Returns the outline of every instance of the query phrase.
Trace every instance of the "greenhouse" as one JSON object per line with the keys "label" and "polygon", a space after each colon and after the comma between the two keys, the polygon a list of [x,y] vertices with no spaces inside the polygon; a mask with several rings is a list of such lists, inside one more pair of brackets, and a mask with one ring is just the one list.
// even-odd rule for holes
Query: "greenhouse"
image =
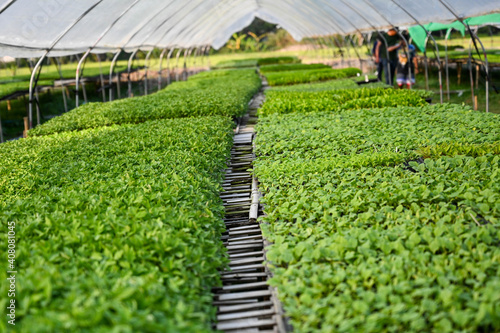
{"label": "greenhouse", "polygon": [[4,269],[0,274],[0,302],[5,310],[0,332],[500,332],[500,3],[496,0],[386,0],[192,0],[3,0],[0,5],[0,215]]}

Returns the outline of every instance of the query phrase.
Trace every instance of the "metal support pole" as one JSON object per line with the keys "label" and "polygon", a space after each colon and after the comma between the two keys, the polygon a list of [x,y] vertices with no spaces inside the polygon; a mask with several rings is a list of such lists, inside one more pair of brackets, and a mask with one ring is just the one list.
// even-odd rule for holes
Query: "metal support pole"
{"label": "metal support pole", "polygon": [[[319,58],[320,58],[322,63],[324,63],[326,59],[325,54],[326,53],[328,53],[328,50],[329,46],[326,40],[326,38],[320,36],[319,38],[318,36],[318,41],[320,45]],[[326,50],[325,51],[325,52],[322,51]]]}
{"label": "metal support pole", "polygon": [[199,62],[200,60],[200,68],[204,68],[205,65],[204,60],[204,49],[205,51],[206,46],[202,46],[200,47],[198,53],[199,51],[198,55],[200,59]]}
{"label": "metal support pole", "polygon": [[358,58],[360,69],[362,66],[362,59],[357,49],[353,39],[351,34],[350,36],[349,34],[349,40],[352,47],[355,53],[357,58]]}
{"label": "metal support pole", "polygon": [[446,81],[447,99],[449,102],[450,98],[450,91],[449,72],[449,67],[448,48],[449,38],[452,30],[453,29],[449,28],[445,36],[445,69]]}
{"label": "metal support pole", "polygon": [[149,68],[148,63],[149,63],[149,59],[151,55],[154,50],[154,48],[147,53],[145,60],[145,74],[144,83],[145,91],[145,95],[148,95],[148,72]]}
{"label": "metal support pole", "polygon": [[487,53],[482,42],[480,40],[476,33],[473,32],[468,24],[464,23],[463,19],[457,15],[455,10],[441,0],[439,0],[440,3],[460,21],[469,32],[472,40],[476,39],[480,44],[483,51],[483,53],[485,60],[486,83],[486,112],[489,112],[489,78],[490,80],[489,73],[489,68],[487,56]]}
{"label": "metal support pole", "polygon": [[207,45],[206,53],[207,61],[207,65],[210,70],[211,65],[210,60],[210,54],[211,46],[209,45]]}
{"label": "metal support pole", "polygon": [[[37,103],[36,106],[37,124],[38,125],[40,125],[41,121],[40,122],[41,116],[39,103]],[[37,85],[35,88],[35,98],[37,102],[40,100],[39,97],[39,88]]]}
{"label": "metal support pole", "polygon": [[427,36],[425,40],[424,57],[424,68],[425,80],[425,84],[426,90],[429,90],[429,80],[428,69],[428,65],[427,48],[428,38]]}
{"label": "metal support pole", "polygon": [[101,58],[100,60],[100,55],[96,54],[96,57],[99,64],[100,75],[101,89],[102,94],[103,102],[106,102],[106,98],[105,87],[104,77],[102,67]]}
{"label": "metal support pole", "polygon": [[[438,0],[447,10],[455,16],[460,23],[462,23],[469,33],[471,37],[471,42],[477,40],[481,46],[483,51],[484,59],[484,69],[486,73],[486,112],[489,112],[490,108],[490,83],[489,85],[490,77],[488,61],[488,56],[485,49],[483,44],[475,32],[473,32],[468,24],[465,24],[464,20],[459,16],[457,14],[455,10],[451,8],[449,4],[443,2],[443,0]],[[471,46],[469,43],[469,60],[471,57]],[[472,62],[469,66],[472,67]],[[472,96],[473,100],[474,102],[474,96]]]}
{"label": "metal support pole", "polygon": [[[319,37],[318,40],[318,42],[321,38],[325,47],[326,51],[324,52],[319,52],[322,54],[320,56],[322,60],[321,62],[323,63],[327,62],[327,58],[329,57],[329,50],[327,50],[331,47],[333,50],[335,47],[335,46],[328,37]],[[321,51],[322,51],[322,46],[320,48]],[[321,43],[320,41],[320,45],[321,45],[323,45]]]}
{"label": "metal support pole", "polygon": [[485,97],[486,101],[486,105],[485,112],[489,113],[489,82],[490,78],[489,73],[489,68],[487,56],[487,53],[485,49],[483,44],[475,32],[475,37],[480,44],[482,49],[483,49],[483,54],[485,61],[485,66],[484,64],[486,74],[485,91],[486,96]]}
{"label": "metal support pole", "polygon": [[[90,7],[84,12],[69,26],[60,34],[39,60],[34,69],[38,69],[43,61],[47,56],[48,54],[67,33],[91,11],[104,0],[99,0]],[[33,70],[30,80],[29,95],[29,112],[28,116],[29,126],[30,130],[32,127],[32,116],[33,94],[33,90],[34,76],[37,70]]]}
{"label": "metal support pole", "polygon": [[[334,11],[346,21],[350,24],[352,28],[358,32],[360,36],[361,36],[364,38],[362,33],[352,21],[347,16],[343,14],[343,12],[333,5],[326,3],[327,6]],[[342,28],[340,24],[335,24],[339,30],[341,30],[345,35],[346,33],[346,31]],[[371,50],[367,45],[367,49],[369,53]]]}
{"label": "metal support pole", "polygon": [[197,54],[199,50],[199,49],[197,46],[195,49],[194,47],[194,52],[192,53],[193,55],[193,60],[192,62],[193,66],[193,70],[191,71],[192,75],[196,74],[196,60]]}
{"label": "metal support pole", "polygon": [[205,46],[202,46],[201,50],[200,48],[200,57],[201,67],[204,68],[206,67],[205,61],[204,56],[205,58],[206,49],[209,47]]}
{"label": "metal support pole", "polygon": [[[97,45],[102,39],[112,28],[129,10],[137,4],[141,0],[136,0],[124,10],[100,35],[91,47],[87,51],[79,62],[76,73],[76,106],[79,107],[79,81],[81,73],[80,72],[80,67],[85,61],[87,57],[90,53]],[[103,79],[102,70],[100,60],[98,56],[99,65],[101,70],[101,85],[103,92],[103,101],[105,102],[104,80]],[[82,85],[85,103],[87,103],[87,97],[84,83],[82,81]]]}
{"label": "metal support pole", "polygon": [[316,46],[315,51],[316,51],[315,54],[316,60],[320,60],[321,58],[321,53],[322,45],[318,38],[316,38],[315,37],[314,42]]}
{"label": "metal support pole", "polygon": [[201,46],[199,52],[200,64],[200,68],[203,70],[205,66],[205,62],[204,55],[206,54],[204,54],[206,46],[202,46],[202,48]]}
{"label": "metal support pole", "polygon": [[92,49],[93,48],[89,48],[82,57],[79,61],[77,66],[76,73],[75,81],[76,83],[75,93],[76,101],[76,107],[80,106],[79,105],[79,87],[81,71],[81,67],[83,63],[86,59]]}
{"label": "metal support pole", "polygon": [[474,106],[474,110],[477,110],[475,102],[474,82],[473,79],[472,60],[472,55],[471,51],[472,43],[472,38],[469,43],[468,56],[468,62],[470,78],[471,88],[471,92],[472,102]]}
{"label": "metal support pole", "polygon": [[33,97],[33,90],[37,88],[34,86],[35,76],[38,70],[49,52],[48,49],[38,61],[33,69],[30,79],[29,94],[29,106],[28,115],[29,129],[33,128]]}
{"label": "metal support pole", "polygon": [[128,63],[127,72],[128,90],[128,97],[132,97],[132,84],[130,79],[132,63],[133,63],[133,59],[139,50],[140,49],[136,49],[131,55],[129,58]]}
{"label": "metal support pole", "polygon": [[203,50],[204,46],[200,46],[198,49],[197,58],[198,56],[197,63],[199,62],[199,65],[197,73],[203,71]]}
{"label": "metal support pole", "polygon": [[367,50],[367,54],[371,54],[371,47],[370,45],[373,34],[374,33],[370,32],[365,35],[362,35],[363,40],[363,44],[364,44]]}
{"label": "metal support pole", "polygon": [[62,92],[64,108],[65,112],[68,112],[68,108],[66,92],[66,88],[64,82],[63,83],[64,79],[62,72],[60,59],[58,58],[52,58],[55,63],[55,64],[57,67],[58,71],[61,81]]}
{"label": "metal support pole", "polygon": [[395,4],[417,23],[418,25],[422,27],[427,34],[427,38],[431,38],[433,41],[434,45],[436,49],[436,54],[438,65],[439,70],[438,75],[439,80],[440,98],[440,102],[442,105],[443,101],[443,94],[442,73],[442,64],[440,58],[438,45],[437,43],[429,31],[404,7],[399,4],[394,0],[390,0]]}
{"label": "metal support pole", "polygon": [[158,90],[159,92],[162,88],[162,71],[163,59],[165,54],[167,50],[167,48],[166,48],[162,50],[162,51],[159,58],[159,68],[157,80]]}
{"label": "metal support pole", "polygon": [[184,52],[183,63],[183,67],[182,76],[184,81],[187,80],[187,60],[189,57],[192,50],[192,48],[190,48],[186,51],[188,52]]}
{"label": "metal support pole", "polygon": [[346,1],[344,0],[339,0],[343,3],[356,13],[359,16],[375,31],[376,31],[379,36],[384,44],[385,44],[387,60],[387,68],[389,80],[389,83],[392,87],[393,83],[392,81],[393,79],[390,74],[391,72],[391,68],[389,60],[390,59],[388,50],[389,46],[385,37],[380,31],[376,29],[376,27],[372,24],[370,20],[368,19],[363,15],[354,7]]}
{"label": "metal support pole", "polygon": [[[362,33],[353,22],[336,7],[328,3],[326,5],[340,16],[351,25],[353,29],[357,31],[359,35],[363,38],[363,44],[365,44],[365,38]],[[356,50],[356,53],[360,62],[360,67],[362,67],[362,59],[358,52],[357,51],[356,47],[353,45],[354,50]],[[371,51],[371,49],[366,43],[366,48],[367,48],[369,55]],[[339,29],[343,31],[345,35],[346,32],[342,29],[340,25],[337,25]],[[351,41],[352,43],[352,38]]]}
{"label": "metal support pole", "polygon": [[[109,101],[112,101],[113,99],[113,89],[112,85],[113,75],[113,71],[118,58],[122,51],[121,48],[114,56],[111,63],[110,67],[109,78]],[[119,75],[121,74],[117,73],[117,90],[119,95],[120,86],[119,77]]]}
{"label": "metal support pole", "polygon": [[[335,62],[335,47],[336,45],[339,50],[339,52],[341,56],[341,66],[343,66],[344,62],[344,54],[342,49],[340,45],[341,45],[340,41],[336,35],[333,35],[332,38],[336,41],[334,42],[333,42],[328,39],[325,40],[331,41],[330,42],[332,49],[332,64],[336,63]],[[337,44],[334,43],[336,42]]]}
{"label": "metal support pole", "polygon": [[[176,80],[177,81],[179,81],[179,75],[178,66],[180,53],[181,53],[183,49],[179,48],[181,49],[178,49],[178,51],[176,55],[176,63],[175,68],[176,74],[175,72]],[[185,50],[184,51],[185,53]]]}
{"label": "metal support pole", "polygon": [[349,45],[346,41],[346,40],[348,37],[349,36],[346,35],[342,36],[342,44],[344,47],[346,51],[347,59],[347,66],[349,67],[351,65],[350,58],[350,49]]}
{"label": "metal support pole", "polygon": [[169,52],[167,56],[167,85],[170,85],[171,81],[170,61],[172,55],[175,48],[172,48]]}
{"label": "metal support pole", "polygon": [[4,142],[3,131],[1,118],[1,114],[0,117],[0,143],[3,143]]}
{"label": "metal support pole", "polygon": [[365,3],[389,24],[391,25],[393,29],[397,32],[398,36],[403,40],[406,46],[405,51],[406,57],[407,55],[408,67],[409,71],[408,72],[410,83],[409,88],[410,90],[412,86],[411,81],[412,77],[412,73],[411,66],[412,66],[410,54],[409,49],[409,43],[407,39],[405,37],[387,17],[376,7],[370,2],[365,0],[364,1]]}
{"label": "metal support pole", "polygon": [[84,102],[85,104],[88,103],[87,94],[86,90],[85,81],[82,81],[82,91],[84,99]]}

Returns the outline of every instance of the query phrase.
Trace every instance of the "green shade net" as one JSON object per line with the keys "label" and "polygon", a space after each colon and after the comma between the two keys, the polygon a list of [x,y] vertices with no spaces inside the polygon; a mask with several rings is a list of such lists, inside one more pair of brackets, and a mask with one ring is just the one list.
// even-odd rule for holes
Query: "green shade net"
{"label": "green shade net", "polygon": [[500,23],[500,13],[495,13],[497,14],[492,14],[481,16],[468,18],[463,21],[465,22],[471,26],[482,25],[497,23]]}
{"label": "green shade net", "polygon": [[[426,44],[426,40],[427,34],[425,30],[430,31],[446,30],[450,29],[454,29],[458,31],[463,35],[465,34],[465,27],[460,21],[456,21],[446,24],[442,23],[432,22],[424,25],[425,29],[421,26],[413,26],[408,29],[414,44],[423,52],[425,52]],[[482,25],[496,23],[500,23],[500,14],[491,14],[487,15],[469,18],[465,19],[464,22],[469,25],[472,26]]]}

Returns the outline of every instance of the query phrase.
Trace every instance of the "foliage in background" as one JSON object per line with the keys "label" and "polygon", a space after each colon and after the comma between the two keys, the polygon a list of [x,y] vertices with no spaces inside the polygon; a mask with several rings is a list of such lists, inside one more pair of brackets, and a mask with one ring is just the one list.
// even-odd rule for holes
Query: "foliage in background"
{"label": "foliage in background", "polygon": [[241,31],[233,34],[231,38],[222,49],[215,53],[222,53],[249,52],[268,51],[277,50],[296,43],[287,31],[265,21],[255,18],[252,23]]}
{"label": "foliage in background", "polygon": [[267,46],[267,49],[272,50],[278,50],[297,43],[293,38],[286,30],[282,29],[279,29],[275,32],[269,33],[265,42]]}
{"label": "foliage in background", "polygon": [[240,68],[251,67],[264,66],[274,64],[291,64],[300,63],[300,59],[296,57],[286,56],[279,57],[272,57],[256,58],[252,58],[236,60],[230,60],[219,62],[214,66],[211,67],[211,69],[219,69]]}

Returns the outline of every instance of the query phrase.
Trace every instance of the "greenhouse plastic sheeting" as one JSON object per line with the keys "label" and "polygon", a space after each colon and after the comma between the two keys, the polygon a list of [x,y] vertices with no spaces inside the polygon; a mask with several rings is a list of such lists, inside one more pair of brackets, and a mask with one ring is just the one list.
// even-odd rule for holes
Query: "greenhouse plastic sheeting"
{"label": "greenhouse plastic sheeting", "polygon": [[[387,28],[391,25],[407,26],[432,22],[450,22],[456,19],[453,13],[438,0],[221,0],[27,0],[1,0],[0,5],[0,56],[27,57],[41,56],[50,50],[49,56],[59,56],[83,52],[90,48],[95,53],[116,51],[120,49],[127,50],[176,47],[182,48],[208,45],[219,48],[236,32],[248,25],[256,17],[281,25],[297,40],[310,36],[353,33],[362,31]],[[500,0],[449,0],[444,3],[461,18],[500,12]]]}

